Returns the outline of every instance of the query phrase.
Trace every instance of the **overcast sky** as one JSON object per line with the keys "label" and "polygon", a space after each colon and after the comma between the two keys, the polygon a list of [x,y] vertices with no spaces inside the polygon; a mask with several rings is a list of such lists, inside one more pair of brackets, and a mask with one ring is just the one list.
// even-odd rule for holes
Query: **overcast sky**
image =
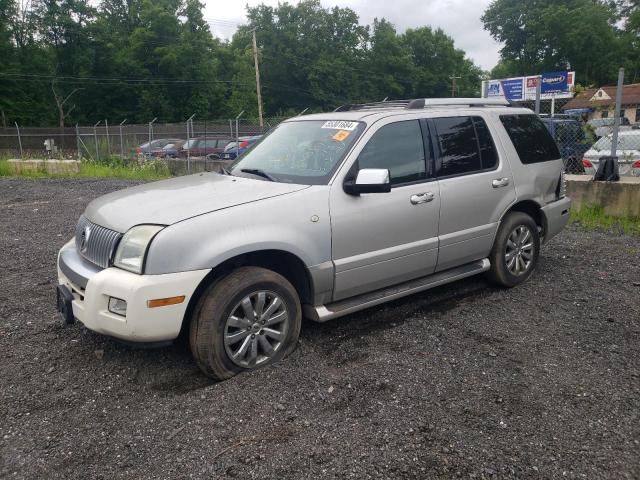
{"label": "overcast sky", "polygon": [[[491,0],[320,0],[325,7],[338,6],[352,8],[359,15],[361,24],[372,24],[374,18],[384,17],[393,23],[400,32],[408,28],[428,25],[441,28],[454,39],[456,46],[464,50],[468,56],[484,69],[489,70],[494,67],[498,60],[500,47],[483,28],[480,18],[484,10]],[[205,0],[205,16],[215,35],[224,38],[230,38],[235,30],[236,24],[245,22],[245,4],[253,6],[262,3],[277,6],[278,0]],[[294,0],[289,3],[298,3]]]}

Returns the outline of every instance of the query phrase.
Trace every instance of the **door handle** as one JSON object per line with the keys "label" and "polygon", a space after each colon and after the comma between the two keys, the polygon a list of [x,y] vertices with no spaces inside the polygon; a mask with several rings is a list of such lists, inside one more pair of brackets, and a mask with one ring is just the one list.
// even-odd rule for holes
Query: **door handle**
{"label": "door handle", "polygon": [[411,204],[416,205],[430,202],[434,200],[434,194],[431,192],[427,192],[423,193],[417,194],[411,196],[410,199]]}
{"label": "door handle", "polygon": [[508,186],[510,182],[509,178],[506,177],[498,179],[494,179],[492,182],[492,187],[494,188],[498,188]]}

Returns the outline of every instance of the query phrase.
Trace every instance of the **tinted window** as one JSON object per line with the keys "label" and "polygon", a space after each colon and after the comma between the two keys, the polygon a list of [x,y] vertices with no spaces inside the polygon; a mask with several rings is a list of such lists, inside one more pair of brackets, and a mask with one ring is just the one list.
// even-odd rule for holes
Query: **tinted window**
{"label": "tinted window", "polygon": [[360,169],[370,168],[389,169],[391,182],[394,185],[427,179],[423,140],[420,126],[417,120],[393,123],[384,126],[377,131],[365,146],[358,157],[358,165]]}
{"label": "tinted window", "polygon": [[546,128],[536,115],[502,115],[500,118],[523,164],[529,164],[549,161],[561,158],[556,144]]}
{"label": "tinted window", "polygon": [[485,121],[481,118],[477,117],[473,117],[472,120],[473,121],[478,139],[478,143],[480,150],[482,169],[492,169],[497,165],[498,157],[493,141]]}
{"label": "tinted window", "polygon": [[204,145],[201,145],[201,147],[204,146],[206,148],[216,148],[217,141],[212,139],[207,139],[206,141],[205,139]]}
{"label": "tinted window", "polygon": [[458,175],[480,170],[482,169],[481,159],[473,121],[470,117],[449,117],[445,118],[437,118],[433,119],[439,144],[440,156],[439,176]]}

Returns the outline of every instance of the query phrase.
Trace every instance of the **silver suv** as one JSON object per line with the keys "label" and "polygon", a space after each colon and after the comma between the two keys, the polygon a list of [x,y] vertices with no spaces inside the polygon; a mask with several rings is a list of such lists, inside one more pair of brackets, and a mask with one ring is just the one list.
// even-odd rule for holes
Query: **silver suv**
{"label": "silver suv", "polygon": [[527,280],[537,264],[541,245],[560,232],[567,222],[571,202],[565,195],[562,160],[555,143],[540,120],[530,110],[510,107],[504,102],[483,99],[421,100],[344,106],[331,113],[302,116],[285,121],[225,171],[181,177],[111,193],[91,202],[77,224],[75,239],[64,246],[58,256],[58,308],[67,323],[78,320],[91,330],[132,342],[167,342],[187,332],[196,362],[206,374],[219,380],[280,360],[295,348],[303,317],[322,322],[453,281],[484,272],[494,283],[511,288]]}

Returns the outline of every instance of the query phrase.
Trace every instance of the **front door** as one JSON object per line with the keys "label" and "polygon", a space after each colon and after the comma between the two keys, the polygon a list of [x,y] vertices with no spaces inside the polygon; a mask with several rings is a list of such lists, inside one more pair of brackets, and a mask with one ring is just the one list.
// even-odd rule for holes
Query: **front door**
{"label": "front door", "polygon": [[368,131],[356,149],[349,175],[356,175],[359,169],[372,168],[389,169],[392,187],[391,192],[364,194],[357,196],[346,194],[343,189],[343,178],[338,178],[331,187],[330,206],[332,233],[332,253],[335,266],[334,300],[339,300],[433,273],[437,262],[438,248],[438,224],[440,204],[438,185],[429,173],[430,153],[427,137],[422,136],[423,125],[417,120],[393,122],[388,119],[381,121],[379,128]]}

